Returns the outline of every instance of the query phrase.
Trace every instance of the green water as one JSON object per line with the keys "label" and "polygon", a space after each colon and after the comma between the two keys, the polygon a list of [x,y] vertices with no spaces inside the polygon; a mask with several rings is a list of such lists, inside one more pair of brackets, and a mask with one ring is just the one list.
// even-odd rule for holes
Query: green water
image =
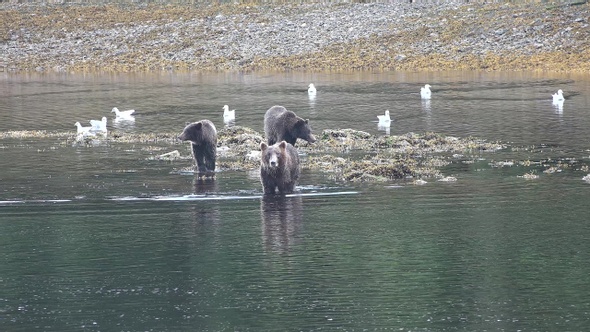
{"label": "green water", "polygon": [[[588,98],[590,79],[441,74],[431,79],[439,89],[428,110],[412,96],[424,76],[379,76],[255,76],[236,83],[232,78],[191,81],[182,76],[166,84],[143,77],[93,78],[92,83],[76,77],[4,77],[4,95],[0,105],[0,131],[25,130],[74,131],[72,120],[97,117],[117,104],[137,105],[137,121],[126,130],[144,132],[181,127],[188,116],[209,117],[220,123],[223,100],[236,105],[238,121],[256,130],[267,104],[259,94],[268,95],[270,105],[281,99],[307,117],[318,132],[327,128],[357,128],[379,135],[374,115],[389,107],[394,119],[390,134],[431,130],[450,135],[477,136],[510,143],[510,149],[493,153],[467,153],[449,158],[451,164],[440,171],[457,179],[456,183],[431,180],[421,187],[406,181],[367,184],[338,182],[323,173],[303,171],[298,196],[261,199],[261,186],[255,172],[220,171],[215,182],[194,184],[194,177],[171,172],[188,161],[169,163],[147,160],[153,153],[137,145],[73,146],[58,139],[0,139],[0,331],[367,331],[585,331],[590,324],[590,227],[588,223],[590,185],[581,179],[589,173]],[[571,94],[561,112],[556,112],[544,97],[556,84]],[[312,104],[302,92],[310,79],[318,82],[319,94]],[[520,177],[529,172],[540,176],[530,181]],[[498,161],[513,161],[514,165],[498,167]],[[153,103],[154,90],[165,102]],[[556,173],[543,172],[551,166],[559,167]],[[400,88],[390,94],[390,84]]]}
{"label": "green water", "polygon": [[[560,330],[583,331],[588,323],[589,228],[586,221],[588,189],[558,187],[554,184],[504,184],[521,188],[495,192],[476,189],[490,180],[472,179],[471,184],[386,189],[370,188],[356,195],[271,199],[177,202],[105,202],[46,204],[2,207],[1,324],[5,330],[254,330],[390,330],[467,331],[480,330]],[[560,202],[543,193],[559,190]]]}

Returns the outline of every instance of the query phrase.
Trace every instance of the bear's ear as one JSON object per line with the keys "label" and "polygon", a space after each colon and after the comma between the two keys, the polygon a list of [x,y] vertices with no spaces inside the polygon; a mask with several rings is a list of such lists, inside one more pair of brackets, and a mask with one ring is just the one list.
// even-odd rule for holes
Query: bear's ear
{"label": "bear's ear", "polygon": [[279,144],[279,148],[282,150],[285,150],[287,145],[287,142],[283,140],[283,142],[282,140]]}
{"label": "bear's ear", "polygon": [[263,141],[260,145],[260,148],[263,153],[268,147],[268,145],[264,142]]}
{"label": "bear's ear", "polygon": [[202,128],[202,122],[197,122],[195,125],[195,129],[199,130],[200,129]]}

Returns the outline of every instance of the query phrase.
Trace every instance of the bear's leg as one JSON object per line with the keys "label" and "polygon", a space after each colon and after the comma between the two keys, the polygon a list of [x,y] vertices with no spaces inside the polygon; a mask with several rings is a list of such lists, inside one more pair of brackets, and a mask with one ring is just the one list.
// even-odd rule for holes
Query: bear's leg
{"label": "bear's leg", "polygon": [[202,150],[201,148],[194,144],[192,144],[194,158],[197,166],[197,172],[200,173],[205,173],[207,172],[207,168],[205,162],[205,155]]}
{"label": "bear's leg", "polygon": [[293,181],[289,182],[283,183],[280,185],[279,186],[279,193],[282,194],[288,194],[293,193],[295,186],[295,182]]}
{"label": "bear's leg", "polygon": [[213,172],[215,171],[216,159],[216,148],[214,144],[212,147],[208,149],[206,155],[205,159],[205,163],[206,167],[209,172]]}
{"label": "bear's leg", "polygon": [[264,194],[269,194],[274,195],[275,193],[275,186],[265,185],[263,189]]}
{"label": "bear's leg", "polygon": [[267,178],[268,175],[266,174],[262,174],[262,178],[263,190],[264,194],[275,194],[276,184],[274,180],[270,179]]}

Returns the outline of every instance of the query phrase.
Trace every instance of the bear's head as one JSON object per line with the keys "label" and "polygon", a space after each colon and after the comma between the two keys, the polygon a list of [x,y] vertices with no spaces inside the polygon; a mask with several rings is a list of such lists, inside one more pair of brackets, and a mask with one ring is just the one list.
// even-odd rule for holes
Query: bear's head
{"label": "bear's head", "polygon": [[295,125],[296,137],[303,139],[309,142],[310,143],[314,143],[316,140],[315,136],[312,134],[312,130],[309,124],[309,120],[307,119],[303,119],[299,118],[296,123]]}
{"label": "bear's head", "polygon": [[191,123],[186,126],[183,131],[178,137],[179,140],[184,141],[190,141],[196,143],[197,143],[201,140],[202,134],[203,123],[199,121],[200,122]]}
{"label": "bear's head", "polygon": [[285,160],[288,155],[286,151],[287,147],[287,141],[282,141],[273,145],[269,146],[264,142],[261,143],[261,161],[264,166],[269,168],[274,169],[281,167],[285,164]]}

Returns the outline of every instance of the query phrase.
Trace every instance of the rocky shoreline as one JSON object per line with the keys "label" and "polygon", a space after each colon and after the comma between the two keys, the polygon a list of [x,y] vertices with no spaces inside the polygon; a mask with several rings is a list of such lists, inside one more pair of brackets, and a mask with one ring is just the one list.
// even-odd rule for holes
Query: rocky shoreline
{"label": "rocky shoreline", "polygon": [[316,3],[273,5],[260,3],[192,5],[94,5],[0,4],[0,67],[7,72],[33,71],[46,72],[130,72],[171,70],[190,71],[310,70],[318,71],[373,70],[530,70],[590,73],[590,3],[584,1],[556,6],[535,3],[527,4],[489,4],[444,2],[440,4],[378,3]]}

